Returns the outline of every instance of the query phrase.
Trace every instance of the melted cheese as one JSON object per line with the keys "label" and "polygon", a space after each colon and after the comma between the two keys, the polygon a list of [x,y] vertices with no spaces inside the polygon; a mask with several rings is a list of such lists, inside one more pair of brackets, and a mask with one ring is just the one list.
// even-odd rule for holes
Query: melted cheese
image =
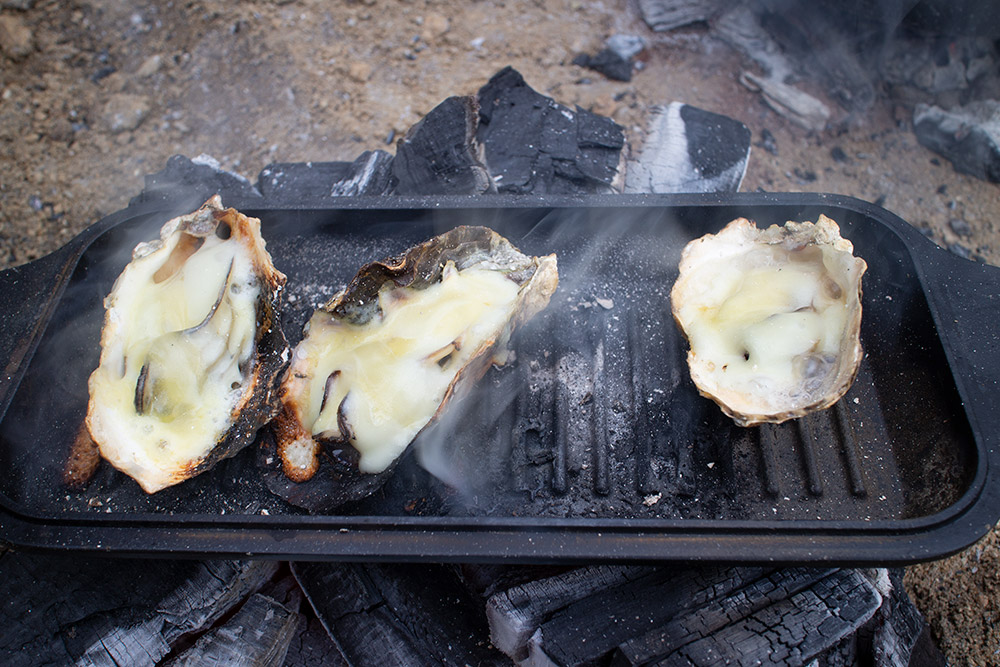
{"label": "melted cheese", "polygon": [[780,392],[795,394],[800,386],[808,388],[821,383],[836,357],[848,317],[845,287],[836,283],[828,271],[818,248],[811,249],[811,261],[805,261],[777,245],[764,257],[752,255],[731,261],[726,267],[713,266],[704,276],[705,291],[701,297],[681,310],[681,317],[686,321],[692,353],[703,361],[709,359],[708,372],[733,390],[757,393]]}
{"label": "melted cheese", "polygon": [[[105,342],[101,363],[89,383],[95,415],[109,440],[132,443],[131,460],[114,462],[122,468],[156,468],[169,471],[194,463],[207,454],[227,431],[242,390],[241,366],[252,361],[256,326],[256,304],[260,290],[251,261],[235,242],[226,242],[213,235],[170,276],[158,283],[153,276],[164,265],[181,235],[175,234],[158,251],[133,261],[123,273],[107,303],[109,324],[115,328],[115,335]],[[142,415],[136,412],[137,383],[146,365],[147,402]],[[218,299],[218,305],[212,317],[195,331],[190,330],[205,321]]]}
{"label": "melted cheese", "polygon": [[[510,318],[518,293],[518,285],[495,271],[471,268],[460,272],[450,265],[445,268],[442,281],[424,289],[398,288],[391,284],[379,293],[380,317],[360,327],[332,319],[329,314],[319,310],[310,321],[308,334],[296,350],[296,365],[305,360],[312,371],[304,395],[299,398],[302,423],[315,435],[338,439],[350,434],[350,443],[360,454],[359,468],[371,474],[386,469],[434,416],[452,381],[478,350],[494,341]],[[342,433],[337,417],[341,404],[349,433]]]}

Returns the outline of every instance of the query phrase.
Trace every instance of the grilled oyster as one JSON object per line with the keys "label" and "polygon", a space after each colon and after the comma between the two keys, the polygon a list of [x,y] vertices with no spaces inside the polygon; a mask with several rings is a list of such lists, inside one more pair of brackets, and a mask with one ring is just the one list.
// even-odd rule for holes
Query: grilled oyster
{"label": "grilled oyster", "polygon": [[[507,341],[515,328],[546,306],[558,283],[556,256],[526,257],[497,233],[482,227],[460,227],[412,248],[397,258],[364,266],[349,286],[311,316],[302,342],[296,348],[282,390],[283,412],[272,424],[285,477],[296,482],[310,480],[324,461],[328,471],[322,475],[322,505],[330,507],[363,497],[382,484],[403,451],[449,402],[484,374],[491,363],[505,361]],[[291,501],[305,490],[275,488],[271,488]]]}
{"label": "grilled oyster", "polygon": [[721,232],[694,240],[684,248],[679,276],[671,292],[672,313],[690,343],[688,360],[691,376],[701,394],[714,401],[742,427],[767,422],[777,423],[834,405],[852,385],[862,357],[860,340],[861,306],[861,278],[868,265],[853,255],[853,245],[841,236],[837,223],[822,214],[816,222],[791,222],[759,231],[754,223],[742,218],[732,221]]}
{"label": "grilled oyster", "polygon": [[104,459],[137,481],[148,494],[193,477],[252,442],[258,428],[271,419],[278,409],[276,386],[288,360],[288,346],[275,317],[275,305],[286,278],[272,264],[260,234],[260,221],[223,207],[217,195],[195,212],[170,220],[161,229],[159,239],[139,244],[105,301],[106,312],[102,333],[100,366],[90,375],[87,426]]}

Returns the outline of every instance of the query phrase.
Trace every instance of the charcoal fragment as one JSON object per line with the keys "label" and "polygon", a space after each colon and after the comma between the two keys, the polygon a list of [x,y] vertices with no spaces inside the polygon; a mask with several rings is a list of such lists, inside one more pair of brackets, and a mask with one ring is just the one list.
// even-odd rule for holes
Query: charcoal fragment
{"label": "charcoal fragment", "polygon": [[266,561],[116,560],[111,568],[107,559],[91,557],[9,553],[0,558],[0,593],[7,602],[0,626],[0,663],[13,667],[43,664],[112,664],[151,665],[167,655],[183,637],[204,629],[262,586],[277,571],[277,563]]}
{"label": "charcoal fragment", "polygon": [[972,259],[972,251],[968,248],[959,243],[954,243],[948,245],[948,250],[954,254],[965,259]]}
{"label": "charcoal fragment", "polygon": [[805,170],[799,167],[795,167],[793,172],[801,183],[809,183],[817,181],[817,176],[815,172],[811,170]]}
{"label": "charcoal fragment", "polygon": [[915,134],[920,143],[951,161],[956,171],[995,183],[1000,183],[1000,100],[985,100],[949,110],[922,104],[916,106],[913,117]]}
{"label": "charcoal fragment", "polygon": [[639,36],[619,33],[611,36],[606,41],[607,48],[613,51],[623,59],[629,61],[636,57],[646,46],[645,40]]}
{"label": "charcoal fragment", "polygon": [[747,127],[734,119],[684,104],[673,103],[666,107],[658,106],[651,108],[647,123],[647,137],[638,158],[629,162],[626,185],[626,192],[645,193],[716,192],[736,192],[745,174],[749,156],[751,134]]}
{"label": "charcoal fragment", "polygon": [[482,194],[495,190],[489,171],[479,158],[476,137],[479,108],[475,97],[451,97],[442,102],[410,129],[398,144],[395,158],[390,167],[395,183],[394,194]]}
{"label": "charcoal fragment", "polygon": [[954,233],[960,236],[965,237],[971,236],[972,232],[972,229],[968,222],[960,218],[954,218],[948,221],[949,226]]}
{"label": "charcoal fragment", "polygon": [[760,141],[755,144],[773,155],[778,156],[778,149],[776,139],[771,131],[766,128],[761,130],[761,136]]}
{"label": "charcoal fragment", "polygon": [[319,618],[350,664],[359,666],[464,665],[500,665],[505,663],[504,657],[485,643],[486,625],[480,602],[471,595],[459,581],[454,570],[446,566],[315,563],[292,563],[292,571]]}
{"label": "charcoal fragment", "polygon": [[607,47],[594,55],[580,54],[573,59],[573,64],[599,72],[609,79],[626,82],[632,81],[632,63],[630,59],[623,58],[621,54]]}
{"label": "charcoal fragment", "polygon": [[727,4],[723,0],[639,0],[640,11],[644,21],[653,31],[662,32],[671,30],[691,24],[708,20]]}
{"label": "charcoal fragment", "polygon": [[235,615],[222,625],[201,636],[193,646],[165,664],[165,667],[195,667],[199,665],[228,665],[232,667],[281,667],[284,663],[289,646],[297,631],[302,618],[298,613],[285,607],[267,596],[254,594],[243,604]]}
{"label": "charcoal fragment", "polygon": [[508,67],[495,74],[479,91],[480,121],[476,136],[484,150],[486,163],[500,193],[599,194],[622,191],[622,154],[625,143],[624,129],[609,119],[580,108],[573,110],[559,104],[531,89],[517,71]]}

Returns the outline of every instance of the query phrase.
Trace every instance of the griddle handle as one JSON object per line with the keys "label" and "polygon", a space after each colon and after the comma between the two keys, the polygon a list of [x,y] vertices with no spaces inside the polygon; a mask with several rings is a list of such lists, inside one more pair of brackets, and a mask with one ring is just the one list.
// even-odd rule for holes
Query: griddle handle
{"label": "griddle handle", "polygon": [[986,447],[992,482],[984,492],[993,495],[996,518],[1000,518],[1000,268],[964,259],[936,246],[921,247],[921,264],[930,283],[933,302],[939,316],[940,333],[953,371],[960,380],[963,401],[967,410],[974,415],[980,430],[979,436]]}
{"label": "griddle handle", "polygon": [[57,293],[75,264],[76,244],[71,242],[68,246],[33,262],[0,272],[0,308],[3,314],[0,319],[0,417],[5,414],[11,398],[22,377],[28,362],[36,349],[43,325],[57,301]]}

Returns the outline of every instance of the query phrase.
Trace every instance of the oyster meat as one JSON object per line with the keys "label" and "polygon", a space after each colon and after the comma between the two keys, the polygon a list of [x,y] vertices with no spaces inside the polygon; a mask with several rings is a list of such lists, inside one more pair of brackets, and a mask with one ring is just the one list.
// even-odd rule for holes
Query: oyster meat
{"label": "oyster meat", "polygon": [[274,268],[260,233],[260,221],[223,206],[217,195],[195,212],[170,220],[161,229],[159,239],[138,245],[106,300],[100,362],[88,381],[90,395],[86,424],[104,459],[137,481],[148,494],[190,478],[251,443],[258,429],[275,415],[279,407],[276,388],[288,360],[288,345],[275,318],[275,307],[286,277]]}
{"label": "oyster meat", "polygon": [[546,306],[558,283],[556,256],[532,257],[522,254],[500,235],[484,227],[460,227],[410,249],[399,258],[365,265],[349,285],[313,314],[296,349],[282,389],[283,410],[273,426],[284,474],[296,483],[311,479],[324,460],[329,466],[331,505],[365,496],[382,483],[404,450],[450,401],[484,374],[491,364],[505,361],[507,341],[515,328]]}
{"label": "oyster meat", "polygon": [[861,278],[867,267],[865,260],[853,256],[853,244],[841,236],[837,223],[822,214],[816,222],[791,222],[761,230],[752,222],[743,218],[732,221],[721,232],[694,240],[683,250],[679,276],[671,292],[672,313],[691,345],[687,358],[692,378],[701,394],[717,402],[724,412],[744,427],[766,422],[778,423],[829,407],[839,400],[852,384],[861,361]]}

